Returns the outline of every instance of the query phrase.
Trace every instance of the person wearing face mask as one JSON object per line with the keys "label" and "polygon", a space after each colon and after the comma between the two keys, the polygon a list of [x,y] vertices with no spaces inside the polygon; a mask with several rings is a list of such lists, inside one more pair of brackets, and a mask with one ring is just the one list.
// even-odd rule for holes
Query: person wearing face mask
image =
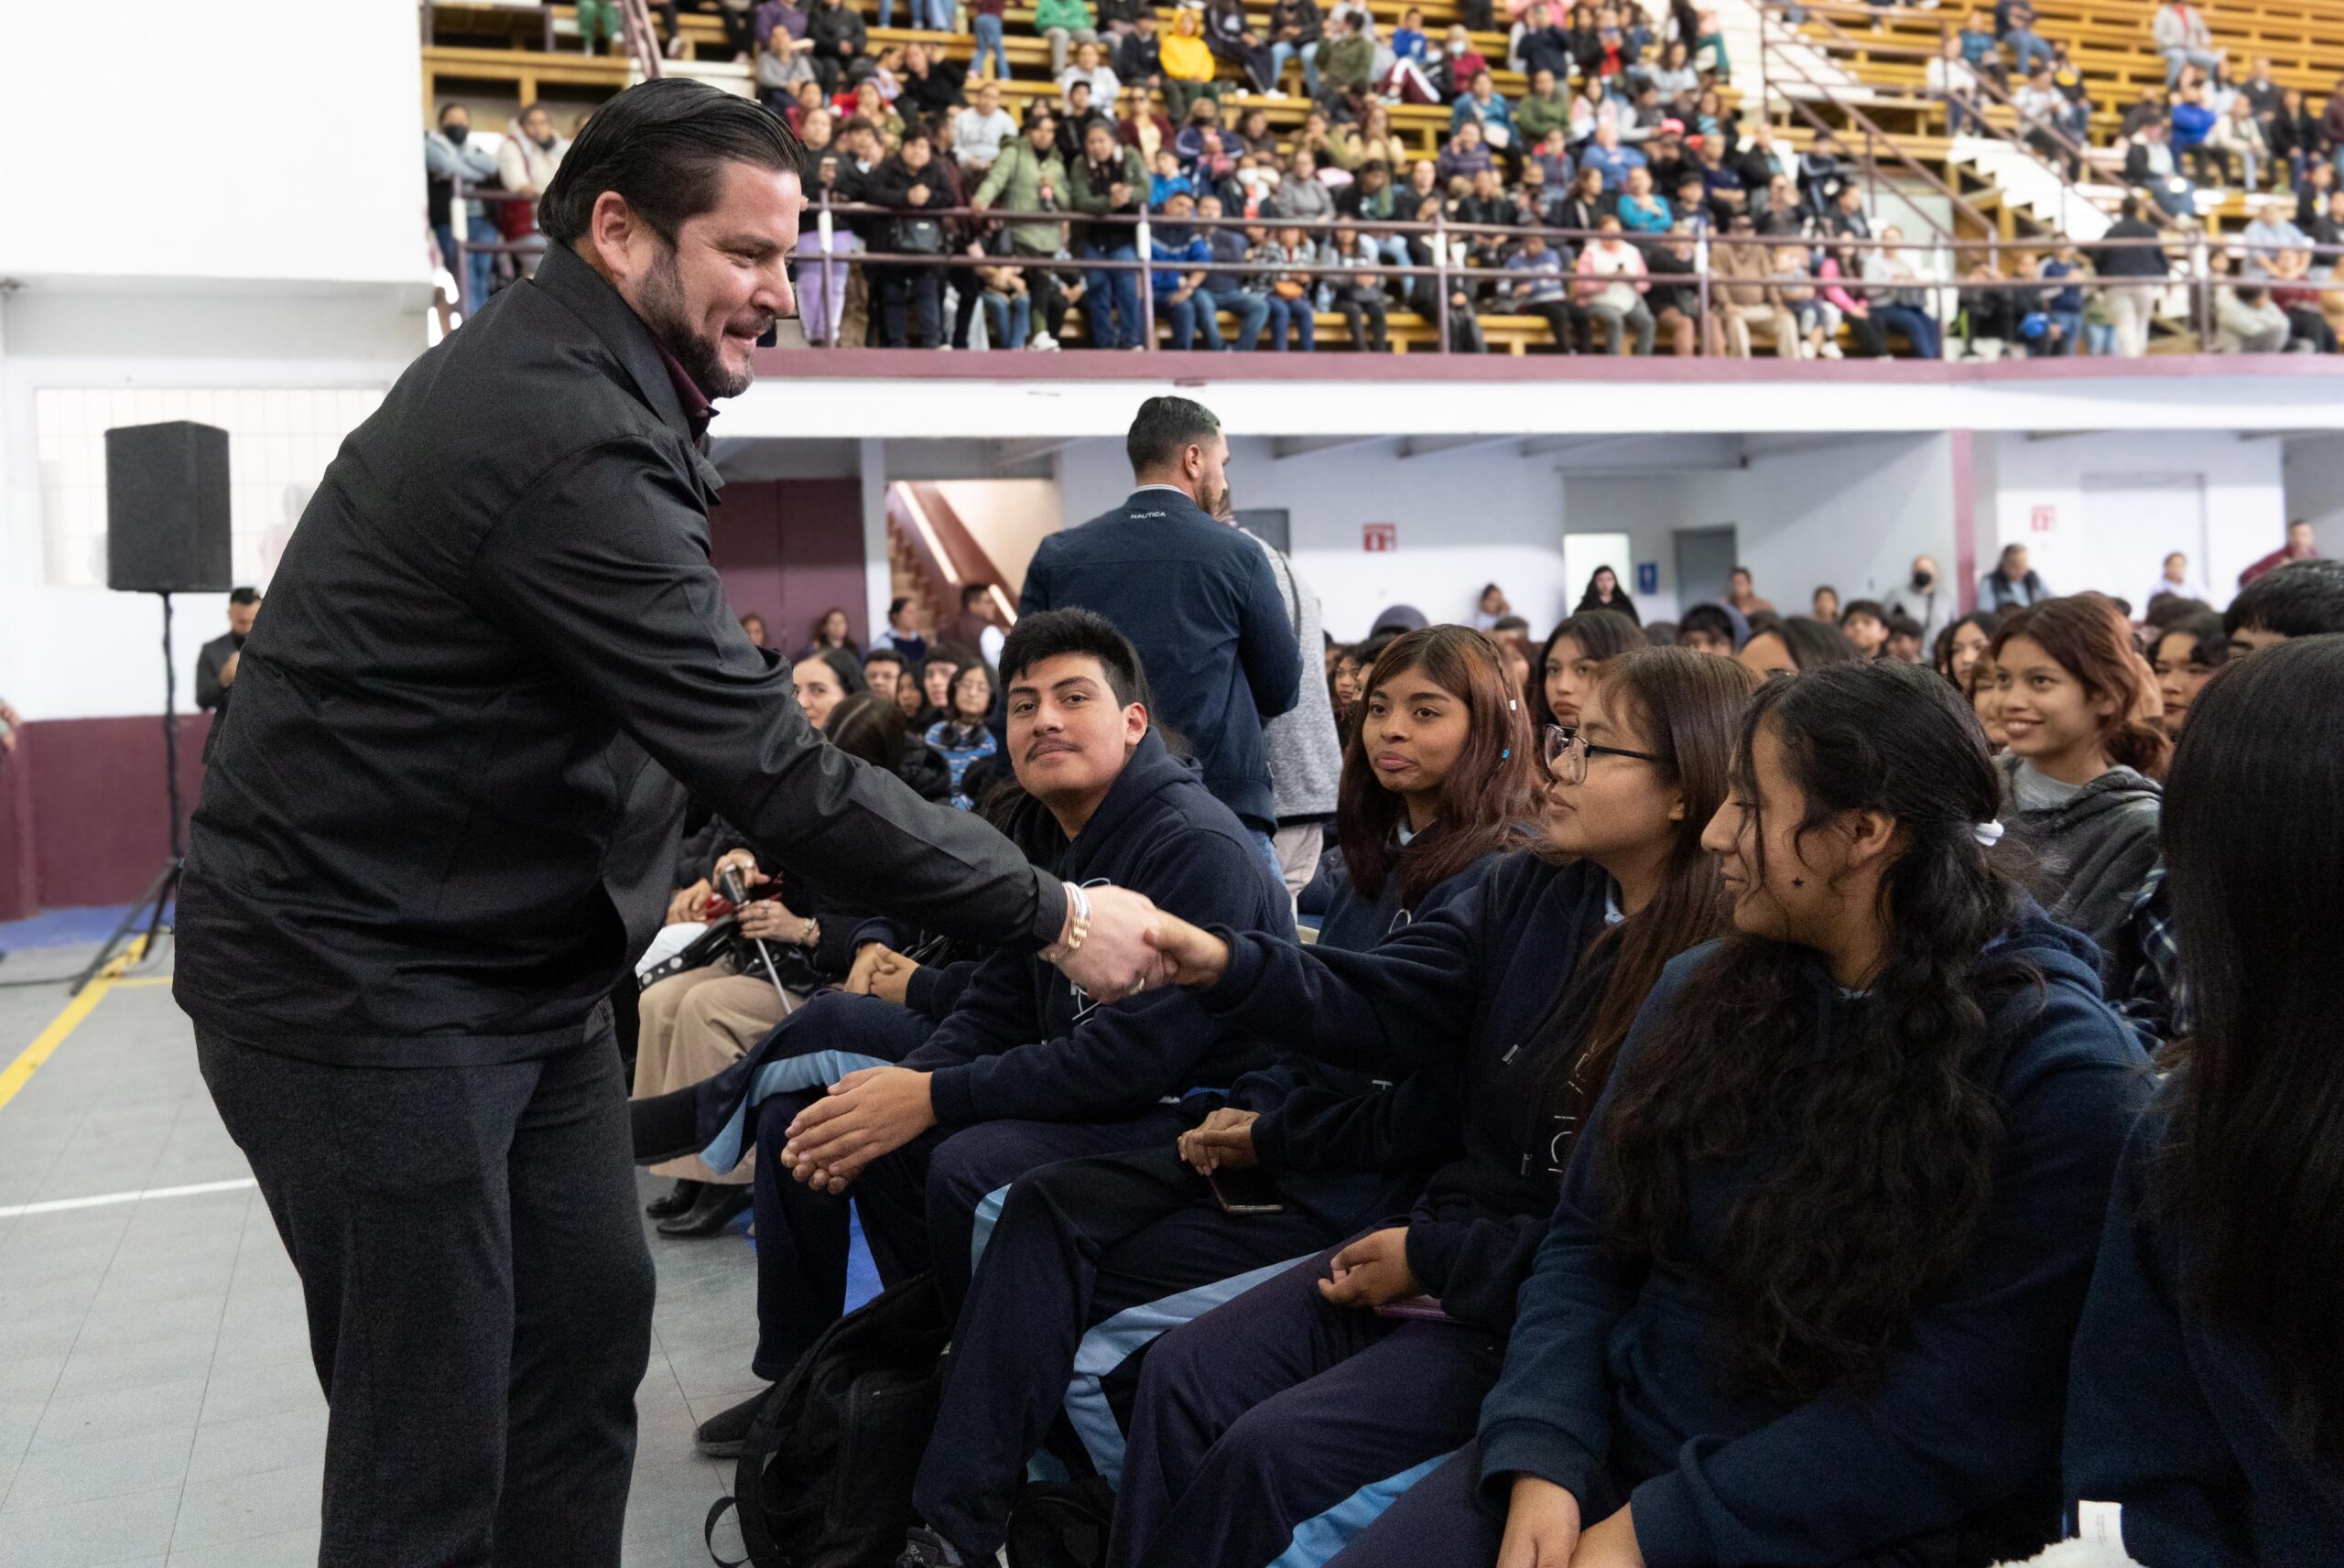
{"label": "person wearing face mask", "polygon": [[498,201],[496,222],[505,239],[517,247],[513,255],[522,276],[533,276],[548,243],[537,224],[537,200],[549,187],[570,145],[555,131],[550,114],[542,104],[531,104],[511,124],[497,156],[499,176],[505,190],[533,200]]}
{"label": "person wearing face mask", "polygon": [[1933,647],[1937,637],[1959,612],[1952,585],[1943,580],[1935,558],[1925,554],[1913,559],[1908,584],[1888,602],[1891,612],[1901,612],[1921,627],[1921,641],[1924,647]]}
{"label": "person wearing face mask", "polygon": [[[1492,866],[1478,889],[1364,955],[1204,932],[1167,915],[1154,935],[1180,984],[1200,988],[1205,1012],[1324,1061],[1386,1074],[1445,1069],[1462,1105],[1453,1156],[1400,1213],[1166,1335],[1143,1361],[1107,1560],[1112,1568],[1349,1562],[1361,1530],[1466,1440],[1502,1363],[1520,1290],[1572,1158],[1577,1130],[1601,1091],[1640,1007],[1671,959],[1718,935],[1726,912],[1716,860],[1700,844],[1704,828],[1726,802],[1734,719],[1758,681],[1736,663],[1677,649],[1641,649],[1607,665],[1583,703],[1577,730],[1546,731],[1546,841]],[[1187,1142],[1206,1162],[1226,1145],[1202,1129]]]}
{"label": "person wearing face mask", "polygon": [[[442,107],[438,129],[427,135],[425,152],[429,218],[445,266],[459,277],[463,308],[472,310],[486,303],[496,256],[494,251],[475,249],[468,254],[459,273],[453,189],[459,178],[468,187],[486,187],[499,179],[499,157],[487,140],[472,141],[465,105],[450,103]],[[463,204],[464,237],[475,244],[490,243],[496,235],[483,201],[467,196]]]}
{"label": "person wearing face mask", "polygon": [[1263,737],[1263,721],[1288,711],[1298,702],[1303,661],[1273,568],[1253,541],[1218,520],[1230,514],[1227,438],[1212,411],[1188,399],[1161,395],[1142,404],[1126,437],[1135,489],[1124,505],[1043,540],[1027,570],[1019,614],[1079,606],[1105,615],[1134,643],[1152,675],[1156,711],[1165,725],[1188,741],[1208,788],[1253,830],[1272,864],[1276,816]]}

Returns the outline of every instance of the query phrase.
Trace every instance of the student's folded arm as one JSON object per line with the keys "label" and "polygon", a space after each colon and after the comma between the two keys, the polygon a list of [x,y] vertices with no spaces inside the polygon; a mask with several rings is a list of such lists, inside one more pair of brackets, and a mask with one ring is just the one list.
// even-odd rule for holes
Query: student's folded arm
{"label": "student's folded arm", "polygon": [[1368,954],[1304,946],[1287,937],[1216,928],[1231,950],[1223,978],[1199,993],[1204,1008],[1238,1028],[1337,1065],[1402,1072],[1446,1064],[1460,1052],[1462,1027],[1473,1013],[1481,945],[1475,928],[1482,894],[1476,892],[1392,935]]}
{"label": "student's folded arm", "polygon": [[1462,1152],[1461,1111],[1454,1073],[1442,1069],[1425,1069],[1371,1093],[1347,1096],[1324,1087],[1304,1087],[1253,1124],[1256,1158],[1266,1167],[1305,1172],[1374,1173],[1432,1167]]}
{"label": "student's folded arm", "polygon": [[1416,1217],[1407,1227],[1406,1251],[1410,1271],[1427,1292],[1439,1299],[1446,1313],[1460,1321],[1501,1332],[1510,1330],[1517,1315],[1517,1295],[1541,1248],[1548,1222],[1545,1216],[1490,1216],[1464,1222]]}
{"label": "student's folded arm", "polygon": [[2240,1538],[2230,1523],[2247,1512],[2249,1484],[2204,1396],[2179,1312],[2181,1257],[2174,1235],[2141,1222],[2150,1211],[2147,1176],[2169,1125],[2154,1114],[2134,1129],[2108,1211],[2098,1258],[2072,1356],[2063,1464],[2066,1500],[2117,1503],[2128,1550],[2146,1563],[2190,1563],[2195,1568],[2252,1568],[2254,1542]]}
{"label": "student's folded arm", "polygon": [[[2146,1075],[2111,1060],[2050,1068],[2013,1101],[1991,1200],[1970,1263],[1938,1302],[1920,1312],[1870,1395],[1829,1391],[1743,1436],[1720,1444],[1688,1446],[1680,1465],[1637,1487],[1632,1499],[1639,1544],[1651,1568],[1732,1561],[1849,1561],[1908,1535],[1947,1528],[2056,1472],[2061,1434],[2055,1420],[2123,1136],[2145,1096]],[[2117,1021],[2097,1008],[2090,1026],[2122,1036]]]}
{"label": "student's folded arm", "polygon": [[908,1008],[940,1023],[952,1013],[983,960],[965,959],[948,964],[920,964],[906,981],[905,1003]]}
{"label": "student's folded arm", "polygon": [[1064,890],[1030,865],[1009,840],[971,814],[924,802],[889,771],[865,766],[822,741],[791,696],[788,668],[752,647],[733,616],[708,555],[706,519],[675,447],[634,435],[593,442],[557,462],[490,528],[461,568],[479,611],[527,643],[573,687],[579,702],[605,714],[693,795],[737,826],[761,850],[815,878],[858,889],[876,905],[949,935],[1036,948],[1056,941],[1064,919]]}
{"label": "student's folded arm", "polygon": [[[932,1073],[983,1058],[1032,1039],[1039,1024],[1031,995],[1031,959],[1007,951],[997,951],[979,962],[966,982],[955,1006],[917,1051],[905,1058],[903,1065]],[[937,1107],[939,1121],[952,1120]]]}

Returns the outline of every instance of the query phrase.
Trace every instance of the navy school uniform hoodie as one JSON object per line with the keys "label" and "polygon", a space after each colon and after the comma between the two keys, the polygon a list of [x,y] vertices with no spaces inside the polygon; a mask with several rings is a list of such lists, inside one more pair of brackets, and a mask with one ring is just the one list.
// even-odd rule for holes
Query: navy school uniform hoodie
{"label": "navy school uniform hoodie", "polygon": [[[1721,1377],[1713,1259],[1731,1207],[1782,1157],[1776,1152],[1687,1169],[1681,1232],[1657,1262],[1620,1257],[1607,1244],[1610,1203],[1594,1157],[1575,1158],[1521,1303],[1502,1379],[1483,1406],[1480,1435],[1483,1506],[1502,1513],[1514,1473],[1536,1475],[1570,1489],[1587,1509],[1625,1493],[1649,1568],[1758,1563],[1837,1563],[2040,1503],[2040,1540],[2056,1532],[2056,1487],[2068,1356],[2122,1139],[2151,1087],[2147,1065],[2130,1032],[2101,1000],[2091,946],[2029,904],[2006,943],[2042,975],[1981,989],[1989,1032],[1974,1068],[2002,1105],[2006,1128],[1975,1255],[1941,1297],[1920,1311],[1870,1394],[1829,1391],[1801,1403],[1731,1394]],[[1612,1085],[1717,952],[1711,944],[1673,960],[1637,1017]],[[1810,970],[1819,1052],[1828,1053],[1863,999],[1842,997],[1818,958]],[[1601,1137],[1609,1093],[1590,1120],[1590,1141]]]}
{"label": "navy school uniform hoodie", "polygon": [[1207,1009],[1257,1036],[1292,1042],[1330,1064],[1390,1073],[1439,1069],[1461,1106],[1460,1152],[1432,1175],[1406,1220],[1410,1272],[1453,1318],[1503,1331],[1513,1322],[1515,1293],[1555,1200],[1557,1176],[1570,1131],[1539,1105],[1545,1065],[1555,1050],[1576,1050],[1579,1029],[1545,1026],[1567,985],[1574,997],[1595,991],[1584,963],[1613,903],[1610,877],[1589,861],[1559,866],[1526,850],[1503,858],[1460,898],[1388,938],[1369,955],[1326,951],[1227,931],[1232,954],[1224,978],[1200,994]]}
{"label": "navy school uniform hoodie", "polygon": [[[1001,1119],[1080,1121],[1123,1119],[1197,1087],[1224,1087],[1267,1058],[1258,1045],[1210,1026],[1194,992],[1172,987],[1105,1006],[1076,989],[1058,968],[1030,955],[1001,950],[981,962],[949,1016],[903,1065],[931,1074],[930,1097],[938,1122],[949,1126]],[[1192,923],[1253,932],[1292,931],[1291,905],[1284,886],[1245,828],[1152,730],[1142,739],[1091,818],[1063,849],[1052,870],[1066,881],[1131,888]]]}
{"label": "navy school uniform hoodie", "polygon": [[1193,750],[1208,789],[1251,826],[1267,833],[1277,825],[1262,723],[1295,708],[1300,689],[1301,658],[1281,591],[1265,553],[1238,528],[1212,518],[1184,493],[1162,485],[1136,490],[1123,506],[1043,540],[1030,562],[1021,596],[1020,614],[1069,607],[1088,608],[1109,618],[1136,648],[1149,675],[1154,712]]}
{"label": "navy school uniform hoodie", "polygon": [[2152,1177],[2171,1136],[2176,1082],[2169,1081],[2126,1144],[2074,1351],[2064,1458],[2067,1498],[2119,1505],[2125,1551],[2146,1568],[2252,1568],[2255,1564],[2314,1564],[2344,1562],[2344,1477],[2290,1438],[2285,1399],[2266,1356],[2249,1340],[2208,1324],[2186,1303],[2184,1268],[2189,1244],[2180,1221],[2153,1204]]}
{"label": "navy school uniform hoodie", "polygon": [[[1435,1170],[1461,1152],[1460,1113],[1453,1075],[1447,1067],[1421,1069],[1393,1079],[1289,1051],[1266,1069],[1246,1075],[1230,1090],[1230,1104],[1259,1113],[1252,1130],[1256,1159],[1289,1203],[1341,1227],[1354,1224],[1359,1215],[1404,1213]],[[1342,876],[1316,943],[1320,951],[1369,952],[1417,920],[1430,917],[1473,892],[1499,855],[1493,850],[1427,890],[1412,908],[1402,906],[1401,876],[1389,873],[1379,896],[1368,897]]]}

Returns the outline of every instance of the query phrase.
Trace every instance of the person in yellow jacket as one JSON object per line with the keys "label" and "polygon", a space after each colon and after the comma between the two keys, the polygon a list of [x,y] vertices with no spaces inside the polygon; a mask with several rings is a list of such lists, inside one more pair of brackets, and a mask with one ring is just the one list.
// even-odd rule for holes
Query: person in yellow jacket
{"label": "person in yellow jacket", "polygon": [[1217,65],[1203,38],[1199,13],[1194,6],[1183,5],[1176,12],[1172,31],[1162,41],[1161,55],[1167,113],[1176,124],[1185,123],[1189,103],[1201,92],[1218,93],[1211,88]]}

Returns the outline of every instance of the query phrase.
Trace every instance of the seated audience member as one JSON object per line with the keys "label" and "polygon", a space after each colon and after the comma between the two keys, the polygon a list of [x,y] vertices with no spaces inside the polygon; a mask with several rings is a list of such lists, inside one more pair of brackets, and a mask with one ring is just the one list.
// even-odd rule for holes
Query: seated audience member
{"label": "seated audience member", "polygon": [[1509,278],[1497,308],[1504,313],[1536,317],[1546,323],[1557,353],[1573,353],[1579,324],[1589,320],[1588,313],[1571,301],[1564,255],[1548,246],[1543,234],[1535,230],[1524,236],[1520,245],[1503,265],[1509,274],[1521,275],[1518,279]]}
{"label": "seated audience member", "polygon": [[1049,76],[1056,81],[1067,69],[1069,45],[1075,43],[1095,44],[1098,38],[1092,9],[1088,0],[1037,0],[1033,21],[1036,31],[1047,40],[1050,50]]}
{"label": "seated audience member", "polygon": [[2116,953],[2116,942],[2157,857],[2159,774],[2171,744],[2154,724],[2155,697],[2121,612],[2102,596],[2087,594],[2055,600],[2015,612],[1998,628],[1990,648],[2008,753],[1998,762],[2006,797],[1997,816],[2009,830],[2011,864],[2052,917],[2090,937],[2105,956]]}
{"label": "seated audience member", "polygon": [[1678,620],[1677,644],[1698,653],[1732,658],[1748,637],[1747,621],[1727,606],[1712,603],[1698,603],[1689,608]]}
{"label": "seated audience member", "polygon": [[1797,286],[1778,286],[1763,281],[1780,271],[1774,262],[1774,249],[1755,242],[1755,224],[1749,213],[1733,214],[1727,225],[1731,242],[1711,246],[1710,259],[1727,353],[1745,360],[1753,355],[1753,325],[1764,328],[1779,358],[1799,358],[1804,337],[1797,305],[1813,300],[1811,287],[1796,300],[1790,295]]}
{"label": "seated audience member", "polygon": [[863,658],[863,672],[866,687],[874,696],[892,705],[895,703],[899,685],[909,677],[909,663],[903,654],[888,647],[874,646]]}
{"label": "seated audience member", "polygon": [[2193,1013],[2185,1054],[2132,1136],[2111,1199],[2069,1380],[2064,1490],[2082,1509],[2117,1509],[2126,1554],[2151,1568],[2221,1568],[2328,1560],[2344,1536],[2344,1502],[2331,1447],[2344,1407],[2338,1357],[2338,1174],[2330,1155],[2340,1139],[2332,1043],[2344,979],[2333,955],[2334,891],[2344,875],[2344,827],[2334,785],[2333,760],[2344,746],[2344,639],[2325,635],[2254,654],[2210,679],[2198,700],[2167,780],[2163,830],[2174,939]]}
{"label": "seated audience member", "polygon": [[1608,214],[1598,221],[1599,237],[1590,242],[1579,255],[1577,269],[1578,306],[1603,327],[1611,354],[1629,353],[1627,330],[1634,329],[1634,354],[1650,355],[1657,323],[1643,298],[1650,287],[1643,254],[1622,239],[1621,219]]}
{"label": "seated audience member", "polygon": [[[751,1050],[810,989],[845,978],[852,958],[852,937],[866,925],[885,936],[886,927],[830,889],[776,865],[765,864],[729,827],[718,822],[711,847],[718,852],[708,882],[720,886],[724,870],[736,869],[749,889],[778,884],[777,896],[754,898],[740,910],[736,939],[722,958],[655,982],[640,993],[633,1094],[637,1099],[684,1088],[719,1074]],[[651,1167],[678,1185],[646,1210],[669,1238],[713,1236],[749,1205],[747,1171],[714,1170],[694,1155]],[[828,704],[819,723],[828,741],[868,764],[895,771],[932,799],[942,795],[941,767],[931,776],[905,752],[905,727],[893,707],[864,692]],[[922,746],[920,764],[938,763]],[[804,666],[830,667],[825,660],[810,660]]]}
{"label": "seated audience member", "polygon": [[[1883,285],[1868,291],[1871,319],[1880,327],[1895,329],[1907,338],[1916,357],[1934,361],[1943,356],[1937,322],[1928,314],[1926,293],[1914,266],[1902,249],[1883,249],[1868,252],[1863,264],[1863,276],[1869,284]],[[1896,245],[1902,239],[1902,232],[1893,224],[1882,230],[1883,245]]]}
{"label": "seated audience member", "polygon": [[[1204,287],[1210,275],[1201,269],[1156,270],[1152,274],[1155,308],[1171,326],[1171,349],[1188,351],[1201,337],[1203,349],[1218,352],[1222,347],[1212,296]],[[1210,246],[1204,237],[1185,222],[1194,211],[1194,199],[1184,189],[1173,193],[1163,206],[1163,219],[1151,232],[1152,259],[1157,262],[1198,264],[1211,261]],[[1168,163],[1173,156],[1168,151],[1160,156]]]}
{"label": "seated audience member", "polygon": [[1886,611],[1878,601],[1867,599],[1850,601],[1838,622],[1841,630],[1864,659],[1878,659],[1885,653],[1888,635]]}
{"label": "seated audience member", "polygon": [[1779,675],[1795,675],[1824,665],[1861,662],[1864,656],[1836,625],[1808,617],[1784,617],[1763,630],[1754,630],[1736,655],[1745,667],[1763,678]]}
{"label": "seated audience member", "polygon": [[[940,1025],[872,1000],[841,995],[804,1008],[723,1080],[722,1092],[694,1096],[700,1152],[713,1167],[755,1144],[760,1335],[754,1368],[766,1380],[781,1379],[841,1310],[846,1279],[849,1190],[884,1278],[892,1282],[933,1267],[955,1306],[974,1264],[979,1202],[1028,1170],[1058,1160],[1167,1144],[1191,1123],[1172,1097],[1233,1081],[1264,1056],[1252,1042],[1225,1040],[1191,995],[1173,988],[1107,1009],[1069,987],[1035,956],[1002,951],[985,960]],[[1138,655],[1103,617],[1075,609],[1024,615],[1004,650],[1009,752],[1018,782],[1036,803],[1018,834],[1075,883],[1101,878],[1236,931],[1292,931],[1289,896],[1249,833],[1153,731]],[[763,1394],[703,1422],[698,1441],[710,1453],[736,1452]]]}
{"label": "seated audience member", "polygon": [[2044,601],[2054,596],[2040,576],[2031,568],[2026,546],[2013,543],[2002,547],[1995,567],[1981,577],[1978,598],[1981,609],[2000,611],[2022,608]]}
{"label": "seated audience member", "polygon": [[1900,610],[1891,608],[1885,617],[1887,635],[1884,646],[1884,656],[1900,662],[1917,665],[1924,661],[1924,628],[1920,622]]}
{"label": "seated audience member", "polygon": [[[754,612],[746,612],[740,617],[740,622],[744,633],[754,646],[763,648],[768,645],[769,631],[763,618]],[[211,706],[202,702],[202,694],[199,692],[199,706]]]}
{"label": "seated audience member", "polygon": [[[913,1534],[923,1562],[936,1562],[988,1563],[997,1552],[1026,1455],[1040,1447],[1062,1407],[1079,1447],[1066,1458],[1112,1481],[1120,1475],[1124,1435],[1108,1392],[1153,1338],[1406,1205],[1450,1152],[1446,1135],[1457,1116],[1452,1089],[1437,1069],[1381,1087],[1367,1076],[1292,1054],[1237,1081],[1223,1102],[1190,1101],[1202,1124],[1183,1141],[1207,1152],[1192,1165],[1174,1144],[1062,1164],[1017,1181],[1002,1205],[957,1327],[947,1390],[914,1496],[929,1530]],[[1500,852],[1518,845],[1532,796],[1531,733],[1488,642],[1463,628],[1446,626],[1406,634],[1390,644],[1369,679],[1365,715],[1343,761],[1340,838],[1345,873],[1315,950],[1364,953],[1470,894]],[[1261,1169],[1286,1206],[1280,1214],[1224,1216],[1202,1170]]]}
{"label": "seated audience member", "polygon": [[2229,642],[2219,617],[2201,611],[2172,623],[2157,633],[2150,655],[2152,671],[2156,677],[2161,703],[2160,724],[2168,736],[2178,741],[2189,710],[2202,688],[2229,657]]}
{"label": "seated audience member", "polygon": [[[1387,1072],[1449,1068],[1460,1099],[1450,1162],[1424,1190],[1405,1221],[1385,1224],[1276,1276],[1161,1339],[1143,1363],[1107,1562],[1117,1568],[1150,1563],[1264,1564],[1300,1540],[1323,1562],[1410,1481],[1470,1436],[1514,1318],[1516,1295],[1582,1121],[1655,977],[1671,958],[1716,935],[1724,913],[1715,860],[1699,847],[1702,827],[1726,803],[1730,735],[1755,679],[1733,663],[1672,650],[1638,650],[1604,667],[1573,731],[1548,731],[1547,844],[1494,866],[1475,895],[1394,935],[1373,954],[1349,955],[1210,933],[1167,919],[1156,934],[1182,984],[1203,985],[1206,1009],[1236,1027],[1262,1030],[1315,1056]],[[1220,1145],[1200,1131],[1185,1151],[1209,1163]]]}
{"label": "seated audience member", "polygon": [[1265,314],[1272,351],[1286,351],[1289,322],[1299,351],[1315,352],[1314,277],[1309,268],[1316,255],[1304,230],[1289,227],[1278,229],[1273,236],[1261,230],[1249,230],[1247,234],[1264,233],[1264,237],[1250,245],[1247,259],[1264,269],[1253,276],[1265,298]]}
{"label": "seated audience member", "polygon": [[1001,106],[1001,91],[996,81],[989,80],[978,85],[972,104],[957,114],[953,122],[952,156],[963,169],[982,178],[999,158],[1004,145],[1017,136],[1017,124]]}
{"label": "seated audience member", "polygon": [[953,805],[966,811],[975,804],[963,784],[971,764],[997,753],[998,745],[989,723],[995,702],[993,684],[984,665],[977,662],[958,672],[950,684],[949,713],[926,731],[925,743],[943,757],[950,773]]}
{"label": "seated audience member", "polygon": [[912,600],[905,596],[896,596],[890,600],[887,610],[885,628],[873,639],[874,647],[884,646],[901,654],[909,665],[917,665],[928,656],[928,643],[916,626],[916,608]]}
{"label": "seated audience member", "polygon": [[1535,732],[1542,735],[1547,726],[1576,730],[1586,697],[1592,691],[1599,670],[1606,661],[1647,645],[1644,633],[1635,622],[1611,610],[1579,611],[1560,623],[1546,639],[1535,671],[1536,684],[1531,690],[1530,711]]}
{"label": "seated audience member", "polygon": [[1811,611],[1815,619],[1837,626],[1840,618],[1840,600],[1836,589],[1829,585],[1816,587],[1811,596]]}
{"label": "seated audience member", "polygon": [[2241,589],[2223,613],[2223,624],[2233,657],[2293,638],[2344,632],[2344,562],[2299,557],[2257,575]]}
{"label": "seated audience member", "polygon": [[960,669],[967,665],[978,662],[975,656],[939,644],[919,668],[917,684],[922,704],[913,721],[920,733],[945,717],[949,710],[951,685]]}
{"label": "seated audience member", "polygon": [[836,648],[859,656],[860,649],[851,634],[851,624],[845,610],[833,607],[822,614],[813,625],[808,643],[799,651],[798,657],[801,660],[814,656],[825,649]]}
{"label": "seated audience member", "polygon": [[1939,635],[1935,652],[1934,667],[1959,691],[1968,694],[1972,672],[1980,657],[1985,654],[2002,616],[1990,611],[1980,611],[1962,616]]}
{"label": "seated audience member", "polygon": [[1978,730],[1940,681],[1909,665],[1831,665],[1763,687],[1742,718],[1731,799],[1707,828],[1721,858],[1736,935],[1671,963],[1639,1016],[1565,1176],[1474,1443],[1413,1487],[1351,1546],[1345,1568],[1481,1568],[1488,1564],[1982,1563],[2025,1557],[2061,1530],[2055,1475],[2070,1352],[2121,1145],[2150,1087],[2145,1060],[2101,1001],[2086,946],[2035,911],[1980,848],[1999,789]]}

